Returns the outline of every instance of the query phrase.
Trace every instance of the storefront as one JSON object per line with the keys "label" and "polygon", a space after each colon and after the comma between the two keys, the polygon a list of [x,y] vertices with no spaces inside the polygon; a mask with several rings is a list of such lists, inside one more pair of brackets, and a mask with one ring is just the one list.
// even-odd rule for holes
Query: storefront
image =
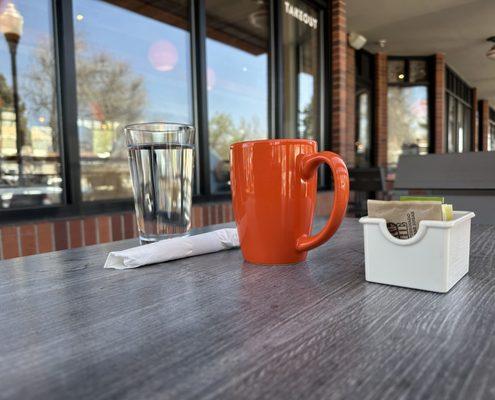
{"label": "storefront", "polygon": [[263,138],[310,138],[318,140],[321,148],[329,148],[329,125],[330,89],[328,20],[330,12],[326,2],[247,0],[233,2],[214,0],[170,0],[160,1],[138,0],[44,0],[40,1],[14,0],[14,5],[23,23],[15,53],[19,120],[17,125],[13,96],[13,72],[7,39],[0,42],[1,142],[2,214],[10,220],[120,210],[131,206],[131,192],[122,127],[131,122],[162,120],[191,124],[197,128],[197,161],[195,188],[197,201],[226,197],[229,192],[229,145],[235,141]]}

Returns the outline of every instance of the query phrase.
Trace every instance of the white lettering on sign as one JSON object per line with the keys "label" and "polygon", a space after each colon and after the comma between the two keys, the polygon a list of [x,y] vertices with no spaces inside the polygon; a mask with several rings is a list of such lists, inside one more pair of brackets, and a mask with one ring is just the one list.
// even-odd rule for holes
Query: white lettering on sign
{"label": "white lettering on sign", "polygon": [[313,29],[317,29],[318,19],[311,16],[307,13],[300,9],[294,6],[287,1],[285,1],[285,12],[300,21],[307,25]]}

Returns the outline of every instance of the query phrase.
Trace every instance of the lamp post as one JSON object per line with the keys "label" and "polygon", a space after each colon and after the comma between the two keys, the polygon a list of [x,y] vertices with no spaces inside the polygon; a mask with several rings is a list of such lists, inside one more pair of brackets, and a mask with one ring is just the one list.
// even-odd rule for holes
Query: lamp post
{"label": "lamp post", "polygon": [[3,33],[8,44],[11,58],[11,65],[13,80],[13,98],[16,127],[16,145],[18,169],[19,181],[23,182],[23,170],[22,149],[24,140],[21,127],[20,126],[20,118],[18,94],[17,83],[17,69],[16,58],[17,46],[20,40],[23,30],[23,17],[15,7],[11,0],[7,4],[5,10],[0,16],[0,31]]}

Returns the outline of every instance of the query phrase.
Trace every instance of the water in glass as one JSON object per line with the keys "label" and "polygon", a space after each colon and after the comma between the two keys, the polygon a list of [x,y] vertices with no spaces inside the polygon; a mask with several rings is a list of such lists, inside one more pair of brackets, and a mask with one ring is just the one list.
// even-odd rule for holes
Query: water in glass
{"label": "water in glass", "polygon": [[159,139],[147,144],[145,140],[135,140],[128,143],[128,148],[137,222],[141,243],[148,243],[164,238],[186,234],[191,226],[192,186],[194,158],[194,145],[186,140],[182,141],[168,135],[161,144]]}

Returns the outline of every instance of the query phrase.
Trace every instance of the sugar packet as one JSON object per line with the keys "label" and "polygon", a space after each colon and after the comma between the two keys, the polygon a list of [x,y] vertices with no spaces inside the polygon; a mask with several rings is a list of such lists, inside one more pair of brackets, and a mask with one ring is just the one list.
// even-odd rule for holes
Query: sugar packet
{"label": "sugar packet", "polygon": [[390,233],[395,237],[399,239],[407,239],[412,237],[417,233],[419,226],[419,222],[423,220],[434,220],[441,221],[445,218],[442,209],[442,203],[438,201],[390,201],[368,200],[368,217],[377,218],[384,218],[387,223],[387,227]]}

